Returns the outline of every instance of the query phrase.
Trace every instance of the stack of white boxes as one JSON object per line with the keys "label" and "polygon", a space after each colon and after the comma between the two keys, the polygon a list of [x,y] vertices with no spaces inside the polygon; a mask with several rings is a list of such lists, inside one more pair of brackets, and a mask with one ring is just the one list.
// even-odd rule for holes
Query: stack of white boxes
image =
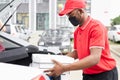
{"label": "stack of white boxes", "polygon": [[[37,67],[35,68],[45,69],[43,70],[47,69],[52,68],[54,65],[52,61],[52,59],[53,59],[64,64],[69,64],[74,62],[74,59],[70,57],[62,55],[54,55],[40,54],[33,54],[32,56],[32,60],[31,67]],[[66,72],[61,75],[61,80],[71,80],[69,79],[70,77],[70,72]]]}

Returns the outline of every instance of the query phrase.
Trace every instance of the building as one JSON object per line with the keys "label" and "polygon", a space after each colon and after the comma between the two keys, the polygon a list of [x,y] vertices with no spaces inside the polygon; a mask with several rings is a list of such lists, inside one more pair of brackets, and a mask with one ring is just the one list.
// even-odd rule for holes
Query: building
{"label": "building", "polygon": [[[49,28],[49,0],[23,0],[23,3],[21,4],[12,18],[9,22],[11,24],[23,24],[27,27],[25,28],[30,28],[32,30],[43,30]],[[0,0],[0,9],[1,9],[5,6],[12,1],[14,0]]]}
{"label": "building", "polygon": [[[67,16],[62,16],[61,18],[58,14],[60,10],[61,11],[63,9],[65,2],[65,0],[54,0],[56,1],[50,0],[23,0],[23,2],[17,10],[15,14],[14,15],[14,16],[10,21],[9,23],[12,24],[24,24],[26,28],[33,30],[44,30],[50,28],[56,28],[62,26],[73,26],[68,20]],[[87,2],[88,4],[86,9],[89,14],[91,15],[91,0],[87,0]],[[0,8],[6,4],[7,4],[11,1],[13,0],[0,0]]]}

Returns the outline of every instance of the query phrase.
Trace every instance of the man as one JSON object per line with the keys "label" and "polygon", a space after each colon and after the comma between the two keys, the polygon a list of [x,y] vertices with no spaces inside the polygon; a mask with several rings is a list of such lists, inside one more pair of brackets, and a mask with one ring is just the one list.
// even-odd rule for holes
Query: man
{"label": "man", "polygon": [[[108,38],[107,34],[107,30],[105,26],[99,21],[92,18],[88,15],[87,14],[85,10],[86,4],[87,3],[83,0],[67,0],[65,4],[65,6],[63,11],[59,13],[60,16],[67,15],[69,19],[69,20],[74,26],[78,26],[77,27],[74,33],[74,48],[73,52],[67,54],[67,56],[74,57],[72,58],[79,59],[79,61],[66,65],[64,65],[57,61],[53,60],[53,61],[55,64],[56,65],[52,68],[48,70],[45,70],[45,72],[49,72],[48,75],[51,76],[58,76],[64,72],[74,70],[83,70],[83,80],[118,80],[118,75],[117,71],[116,64],[115,60],[111,57],[109,46]],[[78,80],[80,80],[79,78]]]}

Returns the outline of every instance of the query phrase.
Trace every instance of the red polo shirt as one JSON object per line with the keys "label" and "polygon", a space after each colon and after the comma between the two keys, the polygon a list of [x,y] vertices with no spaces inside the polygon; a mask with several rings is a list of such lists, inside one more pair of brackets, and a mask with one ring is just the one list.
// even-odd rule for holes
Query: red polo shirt
{"label": "red polo shirt", "polygon": [[84,69],[83,72],[86,74],[95,74],[107,71],[112,69],[116,66],[116,62],[115,61],[111,56],[109,48],[109,44],[108,39],[107,31],[106,27],[99,22],[100,21],[95,20],[90,17],[88,17],[87,21],[81,26],[76,28],[75,32],[74,33],[74,49],[76,49],[78,53],[78,58],[81,59],[85,57],[90,55],[90,49],[95,47],[102,48],[103,48],[101,55],[101,57],[100,62],[96,65],[93,66],[89,68]]}

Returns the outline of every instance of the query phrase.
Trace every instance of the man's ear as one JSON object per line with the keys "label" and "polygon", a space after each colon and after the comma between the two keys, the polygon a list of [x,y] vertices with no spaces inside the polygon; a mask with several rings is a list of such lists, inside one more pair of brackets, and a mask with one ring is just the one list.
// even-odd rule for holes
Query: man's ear
{"label": "man's ear", "polygon": [[84,9],[79,9],[80,13],[84,13]]}
{"label": "man's ear", "polygon": [[76,15],[78,19],[79,18],[80,19],[84,12],[82,9],[78,9],[78,11]]}

